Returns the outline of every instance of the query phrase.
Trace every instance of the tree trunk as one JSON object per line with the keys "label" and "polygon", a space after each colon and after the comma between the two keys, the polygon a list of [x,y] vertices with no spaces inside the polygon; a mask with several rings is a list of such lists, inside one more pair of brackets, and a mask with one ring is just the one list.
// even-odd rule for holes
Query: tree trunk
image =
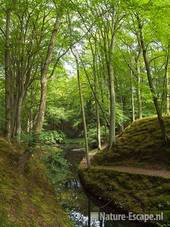
{"label": "tree trunk", "polygon": [[109,150],[111,150],[113,145],[114,144],[116,143],[116,139],[115,126],[116,117],[115,116],[115,110],[116,106],[115,93],[114,76],[113,67],[111,62],[110,61],[109,68],[109,84],[110,100],[110,120],[109,137]]}
{"label": "tree trunk", "polygon": [[96,116],[97,122],[96,120],[97,136],[97,145],[99,150],[101,150],[101,131],[100,118],[99,105],[98,101],[99,103],[99,97],[98,93],[99,94],[98,90],[99,88],[97,71],[96,62],[96,45],[95,48],[95,53],[93,50],[92,43],[91,45],[91,49],[93,57],[93,67],[94,83],[94,88],[96,99],[95,97],[95,102]]}
{"label": "tree trunk", "polygon": [[5,66],[5,133],[9,141],[11,137],[11,88],[11,79],[10,64],[10,49],[9,36],[10,30],[9,32],[10,24],[10,16],[11,14],[10,9],[7,9],[6,14],[6,20],[5,37],[5,56],[4,60]]}
{"label": "tree trunk", "polygon": [[137,61],[137,97],[138,111],[138,118],[141,119],[142,117],[142,107],[141,92],[141,82],[140,71],[140,67]]}
{"label": "tree trunk", "polygon": [[162,116],[161,109],[159,105],[158,99],[155,93],[154,85],[153,84],[151,71],[147,54],[145,45],[142,31],[142,27],[141,22],[139,16],[137,16],[138,25],[139,29],[139,35],[143,56],[146,70],[147,74],[147,75],[149,86],[152,96],[153,101],[157,115],[159,124],[160,126],[163,142],[166,145],[168,142],[167,133],[166,135],[166,130],[163,118]]}
{"label": "tree trunk", "polygon": [[169,86],[170,88],[169,77],[169,73],[167,70],[166,81],[166,87],[167,91],[166,100],[166,113],[169,114],[170,114],[170,94],[169,93],[170,91]]}
{"label": "tree trunk", "polygon": [[36,120],[35,127],[35,131],[38,135],[41,132],[43,125],[45,113],[46,106],[47,92],[47,82],[48,84],[47,79],[48,81],[47,76],[48,75],[43,75],[43,77],[41,79],[41,94],[39,108]]}
{"label": "tree trunk", "polygon": [[86,155],[87,165],[89,168],[90,164],[89,154],[88,139],[87,128],[86,119],[84,107],[84,102],[82,92],[80,77],[79,63],[77,58],[75,55],[77,70],[77,76],[78,84],[79,92],[80,100],[81,108],[82,116],[84,131],[85,147]]}
{"label": "tree trunk", "polygon": [[130,72],[131,78],[131,102],[132,116],[132,122],[136,121],[135,120],[135,106],[134,93],[133,80],[132,75],[132,71]]}
{"label": "tree trunk", "polygon": [[21,120],[22,108],[24,96],[24,94],[20,94],[20,97],[19,95],[16,107],[16,116],[15,123],[16,121],[15,135],[18,142],[20,143],[21,135]]}
{"label": "tree trunk", "polygon": [[[124,113],[124,97],[122,96],[121,95],[120,100],[122,112],[123,115]],[[125,131],[124,130],[124,123],[122,121],[121,128],[121,132]]]}
{"label": "tree trunk", "polygon": [[95,100],[96,113],[97,123],[96,121],[97,129],[97,139],[98,149],[101,150],[101,133],[100,122],[100,118],[99,107],[96,101]]}
{"label": "tree trunk", "polygon": [[[170,112],[170,97],[169,93],[170,91],[169,86],[170,88],[169,81],[169,59],[170,55],[169,57],[170,53],[170,43],[168,46],[168,51],[166,60],[165,69],[165,91],[166,89],[165,96],[165,111],[168,115]],[[164,100],[164,96],[163,98],[162,102]]]}
{"label": "tree trunk", "polygon": [[38,134],[41,132],[43,125],[45,113],[46,107],[47,90],[48,78],[48,71],[50,63],[51,63],[53,51],[55,44],[55,42],[58,30],[59,24],[58,19],[57,17],[54,26],[54,28],[52,32],[50,41],[48,47],[47,53],[44,64],[42,68],[41,75],[41,95],[39,107],[37,116],[34,131],[35,129],[35,133]]}

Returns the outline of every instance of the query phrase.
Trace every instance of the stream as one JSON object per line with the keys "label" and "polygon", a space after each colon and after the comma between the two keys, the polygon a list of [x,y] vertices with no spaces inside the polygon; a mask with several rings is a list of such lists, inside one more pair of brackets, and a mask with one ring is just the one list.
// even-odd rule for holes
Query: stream
{"label": "stream", "polygon": [[[71,219],[75,224],[73,225],[76,227],[90,227],[88,226],[95,227],[145,227],[156,226],[154,225],[146,224],[127,221],[98,221],[98,218],[101,213],[102,212],[108,213],[106,209],[105,211],[105,206],[100,206],[91,198],[86,194],[79,180],[78,173],[78,166],[80,162],[84,156],[84,151],[81,149],[76,148],[72,148],[70,147],[74,147],[72,143],[72,146],[64,146],[63,149],[65,154],[65,158],[68,162],[70,165],[70,172],[72,176],[70,180],[65,183],[64,189],[61,194],[60,197],[60,202],[62,206],[66,211],[69,215]],[[116,214],[116,211],[112,211],[112,213]]]}

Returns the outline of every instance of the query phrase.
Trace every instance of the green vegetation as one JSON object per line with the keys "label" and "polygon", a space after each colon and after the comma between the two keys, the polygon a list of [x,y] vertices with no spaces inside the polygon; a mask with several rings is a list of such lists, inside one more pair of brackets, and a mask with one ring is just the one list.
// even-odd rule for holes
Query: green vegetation
{"label": "green vegetation", "polygon": [[40,143],[45,144],[52,144],[63,143],[65,138],[65,136],[63,132],[59,131],[44,131],[43,133],[42,131],[39,137]]}
{"label": "green vegetation", "polygon": [[69,168],[69,164],[64,157],[62,150],[60,150],[56,151],[56,147],[55,149],[49,148],[47,146],[46,150],[46,154],[43,159],[47,167],[48,173],[47,171],[48,177],[53,185],[54,185],[56,191],[61,191],[63,188],[63,186],[69,178],[70,176]]}
{"label": "green vegetation", "polygon": [[41,139],[46,143],[63,142],[63,133],[72,138],[84,135],[86,139],[86,153],[88,153],[88,133],[91,142],[100,148],[106,135],[111,150],[116,141],[116,135],[130,123],[145,116],[157,115],[162,139],[164,144],[168,143],[167,130],[162,117],[164,112],[167,116],[170,112],[169,85],[169,15],[169,2],[136,0],[132,1],[120,0],[110,0],[106,2],[94,0],[90,2],[86,1],[68,0],[63,4],[60,0],[41,1],[37,0],[22,0],[22,5],[19,1],[12,2],[8,0],[3,2],[0,11],[0,45],[1,49],[0,56],[0,102],[1,106],[0,131],[7,136],[9,140],[16,140],[20,143],[23,134],[41,135]]}
{"label": "green vegetation", "polygon": [[[170,166],[170,149],[169,145],[165,146],[162,139],[158,122],[156,116],[153,116],[134,121],[133,123],[126,128],[121,134],[117,136],[117,142],[110,152],[107,147],[104,151],[97,152],[94,156],[93,155],[91,168],[85,169],[80,166],[80,172],[81,180],[87,192],[94,196],[99,203],[104,204],[108,203],[108,207],[114,209],[124,212],[131,211],[135,213],[158,213],[162,211],[164,214],[164,223],[170,223],[170,179],[167,179],[156,176],[139,175],[134,172],[130,174],[125,172],[123,173],[115,171],[112,167],[119,166],[126,166],[139,167],[145,169],[149,169],[153,171],[157,169],[169,170]],[[170,136],[170,116],[164,116],[164,120],[167,130],[167,135]]]}
{"label": "green vegetation", "polygon": [[[89,150],[93,148],[100,151],[91,163],[98,166],[119,165],[136,166],[146,168],[166,170],[170,169],[170,94],[170,31],[169,27],[170,15],[170,0],[47,0],[0,0],[0,136],[7,139],[0,139],[0,183],[2,187],[0,193],[1,209],[5,211],[2,220],[7,217],[10,222],[21,225],[26,224],[38,226],[54,226],[61,222],[63,226],[65,219],[55,201],[55,192],[59,192],[69,176],[68,170],[69,166],[64,157],[71,151],[76,150],[76,157],[69,156],[76,161],[82,159],[82,151],[86,159],[87,166],[90,167],[90,161]],[[154,185],[156,189],[160,184],[159,179],[152,186],[152,178],[146,177],[151,194],[162,201],[153,190]],[[123,176],[121,185],[118,189],[123,201],[123,194],[128,190],[123,190]],[[141,184],[134,179],[137,188],[141,188],[146,178],[142,177]],[[126,209],[130,209],[132,195],[128,195]],[[130,186],[131,179],[125,175],[125,188]],[[116,186],[117,175],[112,182],[111,191]],[[65,150],[60,152],[52,151],[52,147]],[[79,144],[68,143],[72,139],[76,139]],[[140,202],[133,207],[140,211]],[[101,184],[102,192],[105,198],[105,187]],[[169,188],[168,183],[162,180],[162,184]],[[168,194],[165,189],[163,196]],[[135,197],[137,192],[132,190]],[[108,181],[111,175],[106,176]],[[106,146],[107,150],[101,151]],[[51,186],[47,183],[49,179]]]}
{"label": "green vegetation", "polygon": [[165,218],[164,222],[169,224],[170,220],[170,180],[157,177],[153,177],[141,175],[122,173],[116,172],[110,169],[105,169],[104,167],[100,167],[100,169],[91,168],[87,170],[80,170],[81,179],[86,190],[98,200],[98,203],[104,204],[108,204],[108,208],[116,209],[122,212],[126,212],[130,211],[136,213],[157,213],[164,212]]}
{"label": "green vegetation", "polygon": [[7,219],[9,218],[5,217],[7,216],[1,213],[0,216],[0,226],[5,227],[17,227],[18,225],[12,224],[11,225]]}
{"label": "green vegetation", "polygon": [[[4,139],[0,137],[0,199],[1,203],[0,208],[0,225],[5,227],[10,226],[48,226],[52,225],[54,226],[59,225],[64,227],[70,225],[65,214],[58,205],[54,191],[48,182],[47,177],[47,171],[43,163],[42,159],[43,153],[37,151],[29,162],[28,165],[27,170],[25,174],[21,174],[18,168],[17,162],[21,154],[18,150],[22,150],[17,147],[17,149],[13,147]],[[7,224],[12,223],[14,224]]]}

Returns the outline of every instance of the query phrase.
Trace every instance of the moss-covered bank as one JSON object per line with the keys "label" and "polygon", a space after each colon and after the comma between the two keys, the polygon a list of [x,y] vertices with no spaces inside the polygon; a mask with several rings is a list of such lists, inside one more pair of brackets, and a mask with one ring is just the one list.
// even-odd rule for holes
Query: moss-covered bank
{"label": "moss-covered bank", "polygon": [[[154,170],[155,169],[169,170],[170,166],[170,145],[164,146],[161,136],[159,125],[156,116],[135,121],[120,134],[117,138],[117,143],[111,152],[107,151],[107,149],[96,154],[92,160],[92,167],[88,169],[80,167],[80,178],[86,190],[95,198],[103,204],[108,204],[107,209],[115,209],[119,211],[127,212],[131,211],[135,213],[157,213],[164,212],[165,223],[170,223],[170,180],[155,176],[149,176],[118,172],[112,169],[111,166],[134,166],[142,168],[146,168]],[[168,137],[170,138],[170,116],[164,117]]]}
{"label": "moss-covered bank", "polygon": [[[144,118],[140,120],[137,120],[127,127],[121,134],[117,136],[117,142],[112,151],[108,152],[107,149],[102,152],[100,152],[95,156],[93,161],[93,165],[115,165],[140,166],[159,169],[170,169],[170,143],[166,146],[164,146],[161,136],[160,128],[158,122],[157,117],[153,116],[154,117]],[[165,116],[164,119],[166,127],[167,134],[170,141],[170,116]]]}
{"label": "moss-covered bank", "polygon": [[64,211],[60,207],[57,203],[55,194],[52,188],[49,184],[46,175],[46,169],[41,161],[41,154],[37,152],[30,161],[27,173],[23,175],[19,173],[17,164],[20,154],[17,148],[17,150],[4,139],[0,137],[0,226],[20,226],[24,227],[31,226],[44,226],[48,226],[64,227],[71,226]]}
{"label": "moss-covered bank", "polygon": [[130,211],[136,213],[153,213],[157,214],[164,211],[165,224],[166,222],[170,223],[170,180],[158,177],[154,177],[141,175],[116,172],[110,169],[106,169],[103,167],[99,168],[80,169],[80,175],[81,181],[88,193],[90,193],[96,200],[101,201],[101,205],[107,204],[106,208],[110,210],[116,210],[120,212],[128,212]]}

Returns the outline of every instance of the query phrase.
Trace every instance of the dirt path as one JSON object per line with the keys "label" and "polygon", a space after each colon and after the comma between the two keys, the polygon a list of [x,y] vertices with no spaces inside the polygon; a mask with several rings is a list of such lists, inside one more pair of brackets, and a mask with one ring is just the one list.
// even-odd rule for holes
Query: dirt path
{"label": "dirt path", "polygon": [[124,173],[137,174],[150,176],[161,177],[168,179],[170,179],[170,171],[162,170],[146,169],[134,167],[117,166],[110,167],[108,166],[93,166],[90,168],[101,169],[99,170],[104,169],[106,169],[115,171]]}
{"label": "dirt path", "polygon": [[[89,168],[93,168],[101,170],[102,169],[106,169],[115,171],[124,173],[135,174],[145,175],[149,176],[162,177],[168,179],[170,179],[170,171],[166,170],[162,170],[150,169],[134,167],[126,166],[107,166],[102,165],[98,166],[92,166]],[[80,164],[80,168],[87,168],[87,164],[85,159],[83,159]],[[95,152],[90,153],[90,159],[91,161],[94,155],[95,155],[96,151],[93,151]]]}

